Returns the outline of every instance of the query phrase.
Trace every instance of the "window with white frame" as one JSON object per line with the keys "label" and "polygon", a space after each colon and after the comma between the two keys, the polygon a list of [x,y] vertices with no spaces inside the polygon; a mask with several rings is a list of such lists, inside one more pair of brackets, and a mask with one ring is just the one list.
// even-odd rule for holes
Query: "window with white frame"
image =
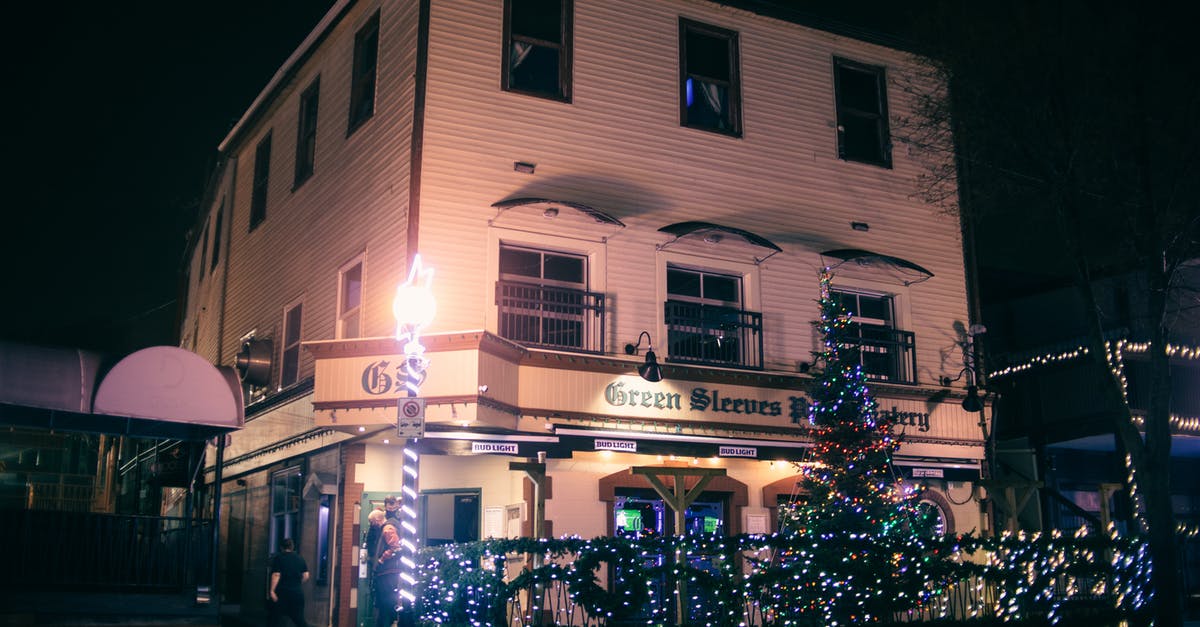
{"label": "window with white frame", "polygon": [[302,323],[302,303],[298,302],[285,308],[282,333],[280,371],[280,388],[289,386],[297,382],[299,370],[300,350]]}
{"label": "window with white frame", "polygon": [[499,253],[499,280],[497,284],[498,332],[502,337],[526,344],[573,350],[597,352],[602,350],[604,295],[588,291],[588,258],[581,254],[502,244]]}
{"label": "window with white frame", "polygon": [[363,261],[360,259],[343,268],[339,275],[337,318],[337,338],[354,338],[361,337],[362,331],[361,324],[362,301],[363,283]]}
{"label": "window with white frame", "polygon": [[302,490],[301,469],[298,465],[272,473],[270,486],[271,512],[269,535],[269,554],[278,554],[281,541],[287,537],[298,541]]}
{"label": "window with white frame", "polygon": [[761,313],[744,310],[743,279],[738,275],[673,264],[668,264],[666,272],[666,297],[664,320],[666,326],[668,356],[673,361],[723,364],[761,368],[762,341],[761,336]]}
{"label": "window with white frame", "polygon": [[850,356],[861,365],[865,376],[869,379],[899,383],[915,383],[915,345],[914,334],[897,328],[895,301],[893,295],[838,289],[831,291],[831,296],[838,305],[851,316],[846,339],[846,348],[850,350]]}

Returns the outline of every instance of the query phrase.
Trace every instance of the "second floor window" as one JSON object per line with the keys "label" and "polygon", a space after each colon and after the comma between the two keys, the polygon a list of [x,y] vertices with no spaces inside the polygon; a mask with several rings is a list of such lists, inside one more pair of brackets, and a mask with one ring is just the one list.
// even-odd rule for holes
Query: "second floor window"
{"label": "second floor window", "polygon": [[667,299],[664,315],[667,331],[667,345],[669,358],[673,361],[724,364],[757,368],[761,366],[762,345],[761,328],[761,313],[743,310],[742,277],[697,269],[667,266]]}
{"label": "second floor window", "polygon": [[679,40],[680,54],[680,102],[681,124],[688,127],[704,129],[736,136],[741,134],[740,90],[738,48],[738,36],[736,32],[680,18]]}
{"label": "second floor window", "polygon": [[569,101],[571,100],[572,34],[573,0],[505,0],[502,89]]}
{"label": "second floor window", "polygon": [[497,303],[499,314],[499,335],[513,341],[555,348],[595,352],[602,350],[604,302],[603,295],[587,291],[587,260],[585,256],[511,246],[502,246],[500,252]]}
{"label": "second floor window", "polygon": [[845,347],[851,350],[852,358],[860,364],[867,379],[897,383],[915,383],[915,342],[913,333],[898,329],[896,324],[894,300],[891,296],[835,290],[831,297],[851,316]]}
{"label": "second floor window", "polygon": [[297,138],[294,187],[298,187],[306,181],[314,172],[318,106],[319,96],[319,77],[301,94],[300,99]]}
{"label": "second floor window", "polygon": [[837,114],[838,153],[841,159],[891,167],[891,152],[886,95],[886,81],[883,67],[864,64],[839,58],[834,58],[834,73]]}
{"label": "second floor window", "polygon": [[339,293],[337,323],[337,338],[356,338],[361,336],[361,318],[363,266],[361,261],[355,263],[341,272],[339,278]]}
{"label": "second floor window", "polygon": [[266,211],[272,139],[272,133],[268,132],[260,141],[256,149],[255,154],[249,226],[249,230],[252,230],[265,219]]}
{"label": "second floor window", "polygon": [[285,309],[281,348],[280,375],[280,388],[287,387],[297,382],[299,370],[302,317],[302,303],[297,303]]}
{"label": "second floor window", "polygon": [[348,132],[352,132],[360,125],[372,116],[374,111],[377,69],[379,34],[379,12],[376,12],[361,28],[355,37],[352,72]]}

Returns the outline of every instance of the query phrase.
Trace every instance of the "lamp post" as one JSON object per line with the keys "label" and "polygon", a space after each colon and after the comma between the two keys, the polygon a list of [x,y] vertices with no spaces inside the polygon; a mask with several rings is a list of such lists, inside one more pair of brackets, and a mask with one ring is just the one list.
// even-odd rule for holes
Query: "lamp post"
{"label": "lamp post", "polygon": [[398,581],[400,625],[416,625],[416,603],[419,489],[419,455],[417,444],[424,431],[424,403],[419,401],[419,391],[429,363],[419,337],[420,331],[431,323],[436,312],[436,305],[431,288],[433,269],[424,269],[419,253],[413,259],[407,281],[398,287],[393,303],[393,311],[397,324],[396,339],[403,344],[406,397],[401,399],[398,407],[397,436],[405,438],[402,463],[402,488],[400,541],[402,546],[400,571]]}

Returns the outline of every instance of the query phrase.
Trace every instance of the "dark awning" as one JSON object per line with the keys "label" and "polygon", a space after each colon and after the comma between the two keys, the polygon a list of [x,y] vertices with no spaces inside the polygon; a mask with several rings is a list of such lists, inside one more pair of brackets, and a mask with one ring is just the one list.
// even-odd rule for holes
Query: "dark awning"
{"label": "dark awning", "polygon": [[718,243],[721,239],[721,234],[731,234],[739,237],[751,245],[771,250],[772,252],[761,259],[755,258],[755,263],[760,263],[778,252],[782,252],[781,248],[766,238],[750,231],[718,224],[700,221],[687,221],[672,224],[660,228],[658,231],[674,235],[675,239],[663,245],[665,247],[676,241],[686,237],[693,236],[703,238],[711,243]]}
{"label": "dark awning", "polygon": [[536,205],[544,205],[546,209],[555,209],[561,207],[573,209],[590,217],[598,223],[624,227],[624,223],[607,213],[595,208],[576,202],[542,198],[515,198],[496,202],[492,206],[501,212],[517,207]]}
{"label": "dark awning", "polygon": [[924,281],[934,276],[932,272],[913,262],[897,257],[882,254],[860,249],[836,249],[820,253],[822,257],[829,257],[841,260],[836,264],[832,265],[829,269],[834,269],[846,262],[853,261],[860,265],[869,266],[873,264],[879,264],[886,265],[908,274],[915,274],[916,278],[911,279],[905,278],[903,284],[908,285]]}

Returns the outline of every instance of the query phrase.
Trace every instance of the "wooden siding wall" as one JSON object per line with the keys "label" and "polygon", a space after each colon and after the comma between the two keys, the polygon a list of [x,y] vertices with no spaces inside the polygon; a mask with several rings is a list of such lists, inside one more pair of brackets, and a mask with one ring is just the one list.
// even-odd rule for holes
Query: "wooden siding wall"
{"label": "wooden siding wall", "polygon": [[[705,2],[645,0],[616,3],[594,0],[575,1],[573,102],[566,103],[500,91],[502,3],[483,0],[434,0],[432,10],[420,232],[422,256],[441,269],[435,285],[440,304],[436,330],[492,328],[494,246],[508,237],[534,244],[551,235],[577,240],[580,253],[601,246],[607,264],[592,271],[592,284],[605,284],[612,313],[607,351],[614,352],[646,328],[660,344],[665,260],[688,259],[686,245],[655,251],[670,238],[656,229],[683,220],[704,220],[751,230],[779,244],[785,251],[755,268],[751,257],[768,251],[741,246],[732,238],[691,258],[693,264],[725,269],[731,260],[750,265],[748,308],[764,311],[766,365],[789,370],[810,356],[820,250],[862,248],[907,259],[930,269],[936,277],[915,285],[852,283],[896,292],[901,298],[903,327],[916,332],[920,380],[927,384],[962,367],[955,348],[954,322],[968,322],[958,219],[916,199],[916,179],[924,170],[897,141],[891,169],[837,159],[832,63],[834,55],[887,67],[888,105],[893,120],[911,113],[912,103],[897,83],[918,78],[907,54]],[[740,38],[744,136],[737,138],[679,126],[677,33],[680,16],[737,31]],[[621,231],[590,225],[588,235],[561,216],[553,221],[511,210],[494,222],[514,225],[512,234],[488,227],[494,201],[526,195],[584,202],[615,215],[629,226]],[[514,160],[538,164],[534,175],[513,172]],[[870,232],[852,231],[850,221],[869,222]]]}
{"label": "wooden siding wall", "polygon": [[[911,113],[912,101],[900,85],[920,81],[908,54],[699,0],[575,0],[573,102],[565,103],[500,90],[502,2],[490,0],[432,0],[421,190],[420,250],[437,274],[433,285],[440,307],[433,331],[495,328],[496,247],[504,240],[589,254],[591,288],[605,293],[610,313],[605,350],[614,353],[645,328],[660,346],[667,261],[744,274],[747,308],[764,312],[765,366],[792,371],[811,356],[820,250],[861,248],[908,259],[933,271],[935,278],[911,286],[838,274],[845,285],[897,293],[903,328],[916,332],[920,382],[928,384],[961,369],[954,324],[968,322],[958,219],[917,199],[917,177],[925,171],[893,131],[893,169],[837,159],[832,59],[838,56],[887,67],[889,112],[894,121]],[[304,299],[303,340],[334,338],[338,267],[364,252],[364,336],[391,335],[391,294],[404,275],[410,139],[419,0],[382,0],[355,4],[231,152],[237,181],[225,221],[233,226],[221,362],[230,363],[243,333],[278,336],[285,304]],[[744,136],[737,138],[679,126],[677,22],[681,16],[739,32]],[[354,32],[381,6],[381,35],[375,116],[347,138],[346,128]],[[729,237],[717,246],[672,243],[657,228],[685,220],[705,220],[758,232],[785,250],[758,266],[753,262],[767,253]],[[321,75],[315,174],[297,190],[292,190],[299,93]],[[584,202],[619,217],[628,228],[606,227],[566,210],[554,221],[527,207],[497,214],[491,203],[522,195]],[[268,130],[274,130],[266,220],[247,233],[255,145]],[[217,316],[202,295],[189,301],[188,325]],[[216,360],[214,329],[204,328],[196,351]],[[513,161],[537,163],[535,175],[513,172]],[[301,379],[312,373],[311,357],[302,351]],[[850,221],[868,222],[870,232],[852,231]]]}
{"label": "wooden siding wall", "polygon": [[[417,7],[416,2],[364,2],[354,5],[253,126],[230,151],[237,155],[237,188],[233,198],[232,241],[222,358],[228,364],[238,349],[238,339],[251,330],[276,340],[273,381],[277,381],[283,308],[298,300],[303,302],[302,340],[334,339],[339,267],[364,253],[363,335],[392,334],[391,298],[395,285],[404,276]],[[378,10],[380,14],[380,40],[374,115],[347,137],[349,97],[355,32]],[[298,188],[293,190],[299,96],[319,75],[320,85],[314,174]],[[252,231],[248,229],[256,145],[267,132],[273,132],[266,219]],[[300,380],[312,375],[312,358],[302,350]],[[216,360],[211,345],[197,352]]]}

